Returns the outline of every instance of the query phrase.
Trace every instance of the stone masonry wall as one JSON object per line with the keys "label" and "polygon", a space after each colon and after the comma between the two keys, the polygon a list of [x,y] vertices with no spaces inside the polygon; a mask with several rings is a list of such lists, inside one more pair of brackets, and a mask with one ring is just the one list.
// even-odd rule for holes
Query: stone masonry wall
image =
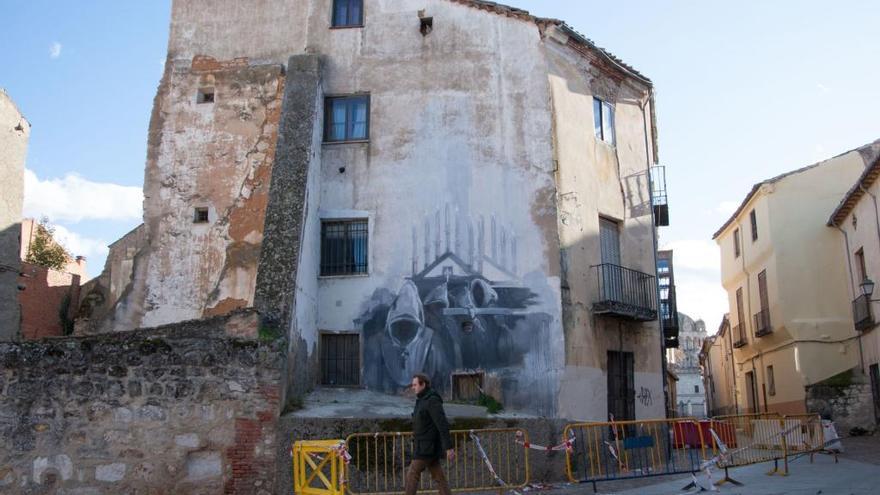
{"label": "stone masonry wall", "polygon": [[836,423],[837,431],[842,434],[846,434],[854,427],[860,427],[870,430],[875,429],[873,397],[868,379],[865,375],[850,370],[822,382],[806,387],[806,407],[809,412],[821,414],[825,418],[831,419]]}
{"label": "stone masonry wall", "polygon": [[90,494],[272,494],[275,474],[276,426],[279,412],[280,380],[286,342],[282,340],[267,342],[258,337],[258,313],[246,309],[224,317],[180,323],[161,328],[92,336],[51,339],[36,343],[0,343],[0,492],[7,494],[65,493]]}

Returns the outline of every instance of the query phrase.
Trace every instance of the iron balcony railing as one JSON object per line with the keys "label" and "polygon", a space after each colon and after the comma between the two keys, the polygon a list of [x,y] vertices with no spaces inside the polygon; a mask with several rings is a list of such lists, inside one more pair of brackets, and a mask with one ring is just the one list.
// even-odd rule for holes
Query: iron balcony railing
{"label": "iron balcony railing", "polygon": [[664,334],[665,348],[679,348],[679,325],[677,313],[677,304],[674,286],[669,286],[666,291],[666,298],[663,297],[663,289],[661,286],[660,313],[660,317],[662,321]]}
{"label": "iron balcony railing", "polygon": [[732,345],[736,348],[744,347],[747,343],[745,332],[745,326],[741,323],[733,327],[733,335],[735,339]]}
{"label": "iron balcony railing", "polygon": [[754,315],[754,322],[755,336],[758,337],[764,336],[769,334],[773,331],[770,322],[770,314],[769,309],[762,309],[761,311]]}
{"label": "iron balcony railing", "polygon": [[593,304],[593,309],[596,314],[605,314],[617,316],[637,321],[649,321],[657,319],[657,289],[654,276],[617,265],[605,263],[593,266],[597,273],[598,297]]}
{"label": "iron balcony railing", "polygon": [[869,297],[865,295],[861,295],[852,302],[854,323],[856,330],[861,331],[871,328],[874,324]]}

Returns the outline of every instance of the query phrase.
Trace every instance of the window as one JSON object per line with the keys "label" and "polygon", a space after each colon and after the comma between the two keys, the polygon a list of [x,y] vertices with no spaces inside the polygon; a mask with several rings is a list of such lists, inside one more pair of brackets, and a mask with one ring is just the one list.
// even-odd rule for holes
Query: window
{"label": "window", "polygon": [[758,283],[760,303],[761,310],[764,311],[768,310],[769,306],[769,298],[768,294],[766,274],[766,270],[762,270],[758,275]]}
{"label": "window", "polygon": [[321,252],[321,265],[320,270],[322,276],[330,276],[360,274],[366,274],[368,267],[368,223],[366,219],[359,220],[339,221],[326,221],[322,223]]}
{"label": "window", "polygon": [[361,27],[363,24],[363,0],[333,0],[332,27]]}
{"label": "window", "polygon": [[209,212],[208,208],[202,207],[196,207],[194,210],[194,216],[193,223],[209,223]]}
{"label": "window", "polygon": [[215,95],[213,86],[206,88],[199,88],[197,95],[197,103],[201,104],[206,103],[213,103]]}
{"label": "window", "polygon": [[468,402],[478,402],[484,381],[484,372],[475,372],[473,373],[453,373],[453,400],[458,400]]}
{"label": "window", "polygon": [[695,394],[699,393],[699,385],[694,385],[694,392]]}
{"label": "window", "polygon": [[370,103],[369,96],[329,97],[325,99],[325,142],[331,142],[356,141],[367,140],[369,136],[369,121]]}
{"label": "window", "polygon": [[863,248],[860,248],[855,254],[856,265],[858,272],[859,280],[859,284],[867,278],[867,274],[864,253]]}
{"label": "window", "polygon": [[613,145],[615,144],[614,117],[614,107],[610,104],[595,97],[593,101],[594,119],[594,129],[596,137],[601,140]]}
{"label": "window", "polygon": [[758,235],[756,215],[756,211],[753,209],[750,213],[751,235],[753,243],[758,239]]}
{"label": "window", "polygon": [[767,366],[767,380],[768,394],[771,396],[775,396],[775,380],[773,366]]}
{"label": "window", "polygon": [[735,229],[734,232],[733,237],[734,247],[734,251],[735,259],[739,257],[741,253],[740,250],[740,233],[739,229]]}
{"label": "window", "polygon": [[360,384],[360,357],[359,334],[322,334],[320,343],[321,347],[320,361],[321,369],[321,381],[322,385],[343,386],[356,386]]}

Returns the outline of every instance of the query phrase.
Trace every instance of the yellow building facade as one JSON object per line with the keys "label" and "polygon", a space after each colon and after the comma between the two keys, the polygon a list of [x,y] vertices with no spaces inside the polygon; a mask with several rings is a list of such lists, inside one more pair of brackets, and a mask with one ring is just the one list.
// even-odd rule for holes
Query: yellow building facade
{"label": "yellow building facade", "polygon": [[[852,320],[849,277],[845,266],[839,262],[839,235],[826,226],[827,218],[866,167],[865,157],[858,149],[756,184],[733,215],[712,237],[720,246],[722,284],[727,293],[729,308],[729,327],[708,351],[710,363],[730,367],[729,371],[712,373],[726,378],[708,386],[715,388],[714,409],[739,413],[768,411],[789,414],[807,412],[806,388],[859,366],[858,343]],[[720,394],[719,385],[731,390]]]}

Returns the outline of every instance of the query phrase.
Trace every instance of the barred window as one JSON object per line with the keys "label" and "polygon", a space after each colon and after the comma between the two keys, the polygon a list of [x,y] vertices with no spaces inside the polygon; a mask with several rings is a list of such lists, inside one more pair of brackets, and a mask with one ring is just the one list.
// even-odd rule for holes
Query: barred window
{"label": "barred window", "polygon": [[369,96],[364,95],[360,96],[332,97],[325,98],[325,142],[359,141],[369,139],[369,121],[370,103]]}
{"label": "barred window", "polygon": [[368,267],[368,222],[365,218],[358,220],[334,221],[326,221],[322,223],[321,252],[321,276],[329,276],[359,274],[366,274]]}

